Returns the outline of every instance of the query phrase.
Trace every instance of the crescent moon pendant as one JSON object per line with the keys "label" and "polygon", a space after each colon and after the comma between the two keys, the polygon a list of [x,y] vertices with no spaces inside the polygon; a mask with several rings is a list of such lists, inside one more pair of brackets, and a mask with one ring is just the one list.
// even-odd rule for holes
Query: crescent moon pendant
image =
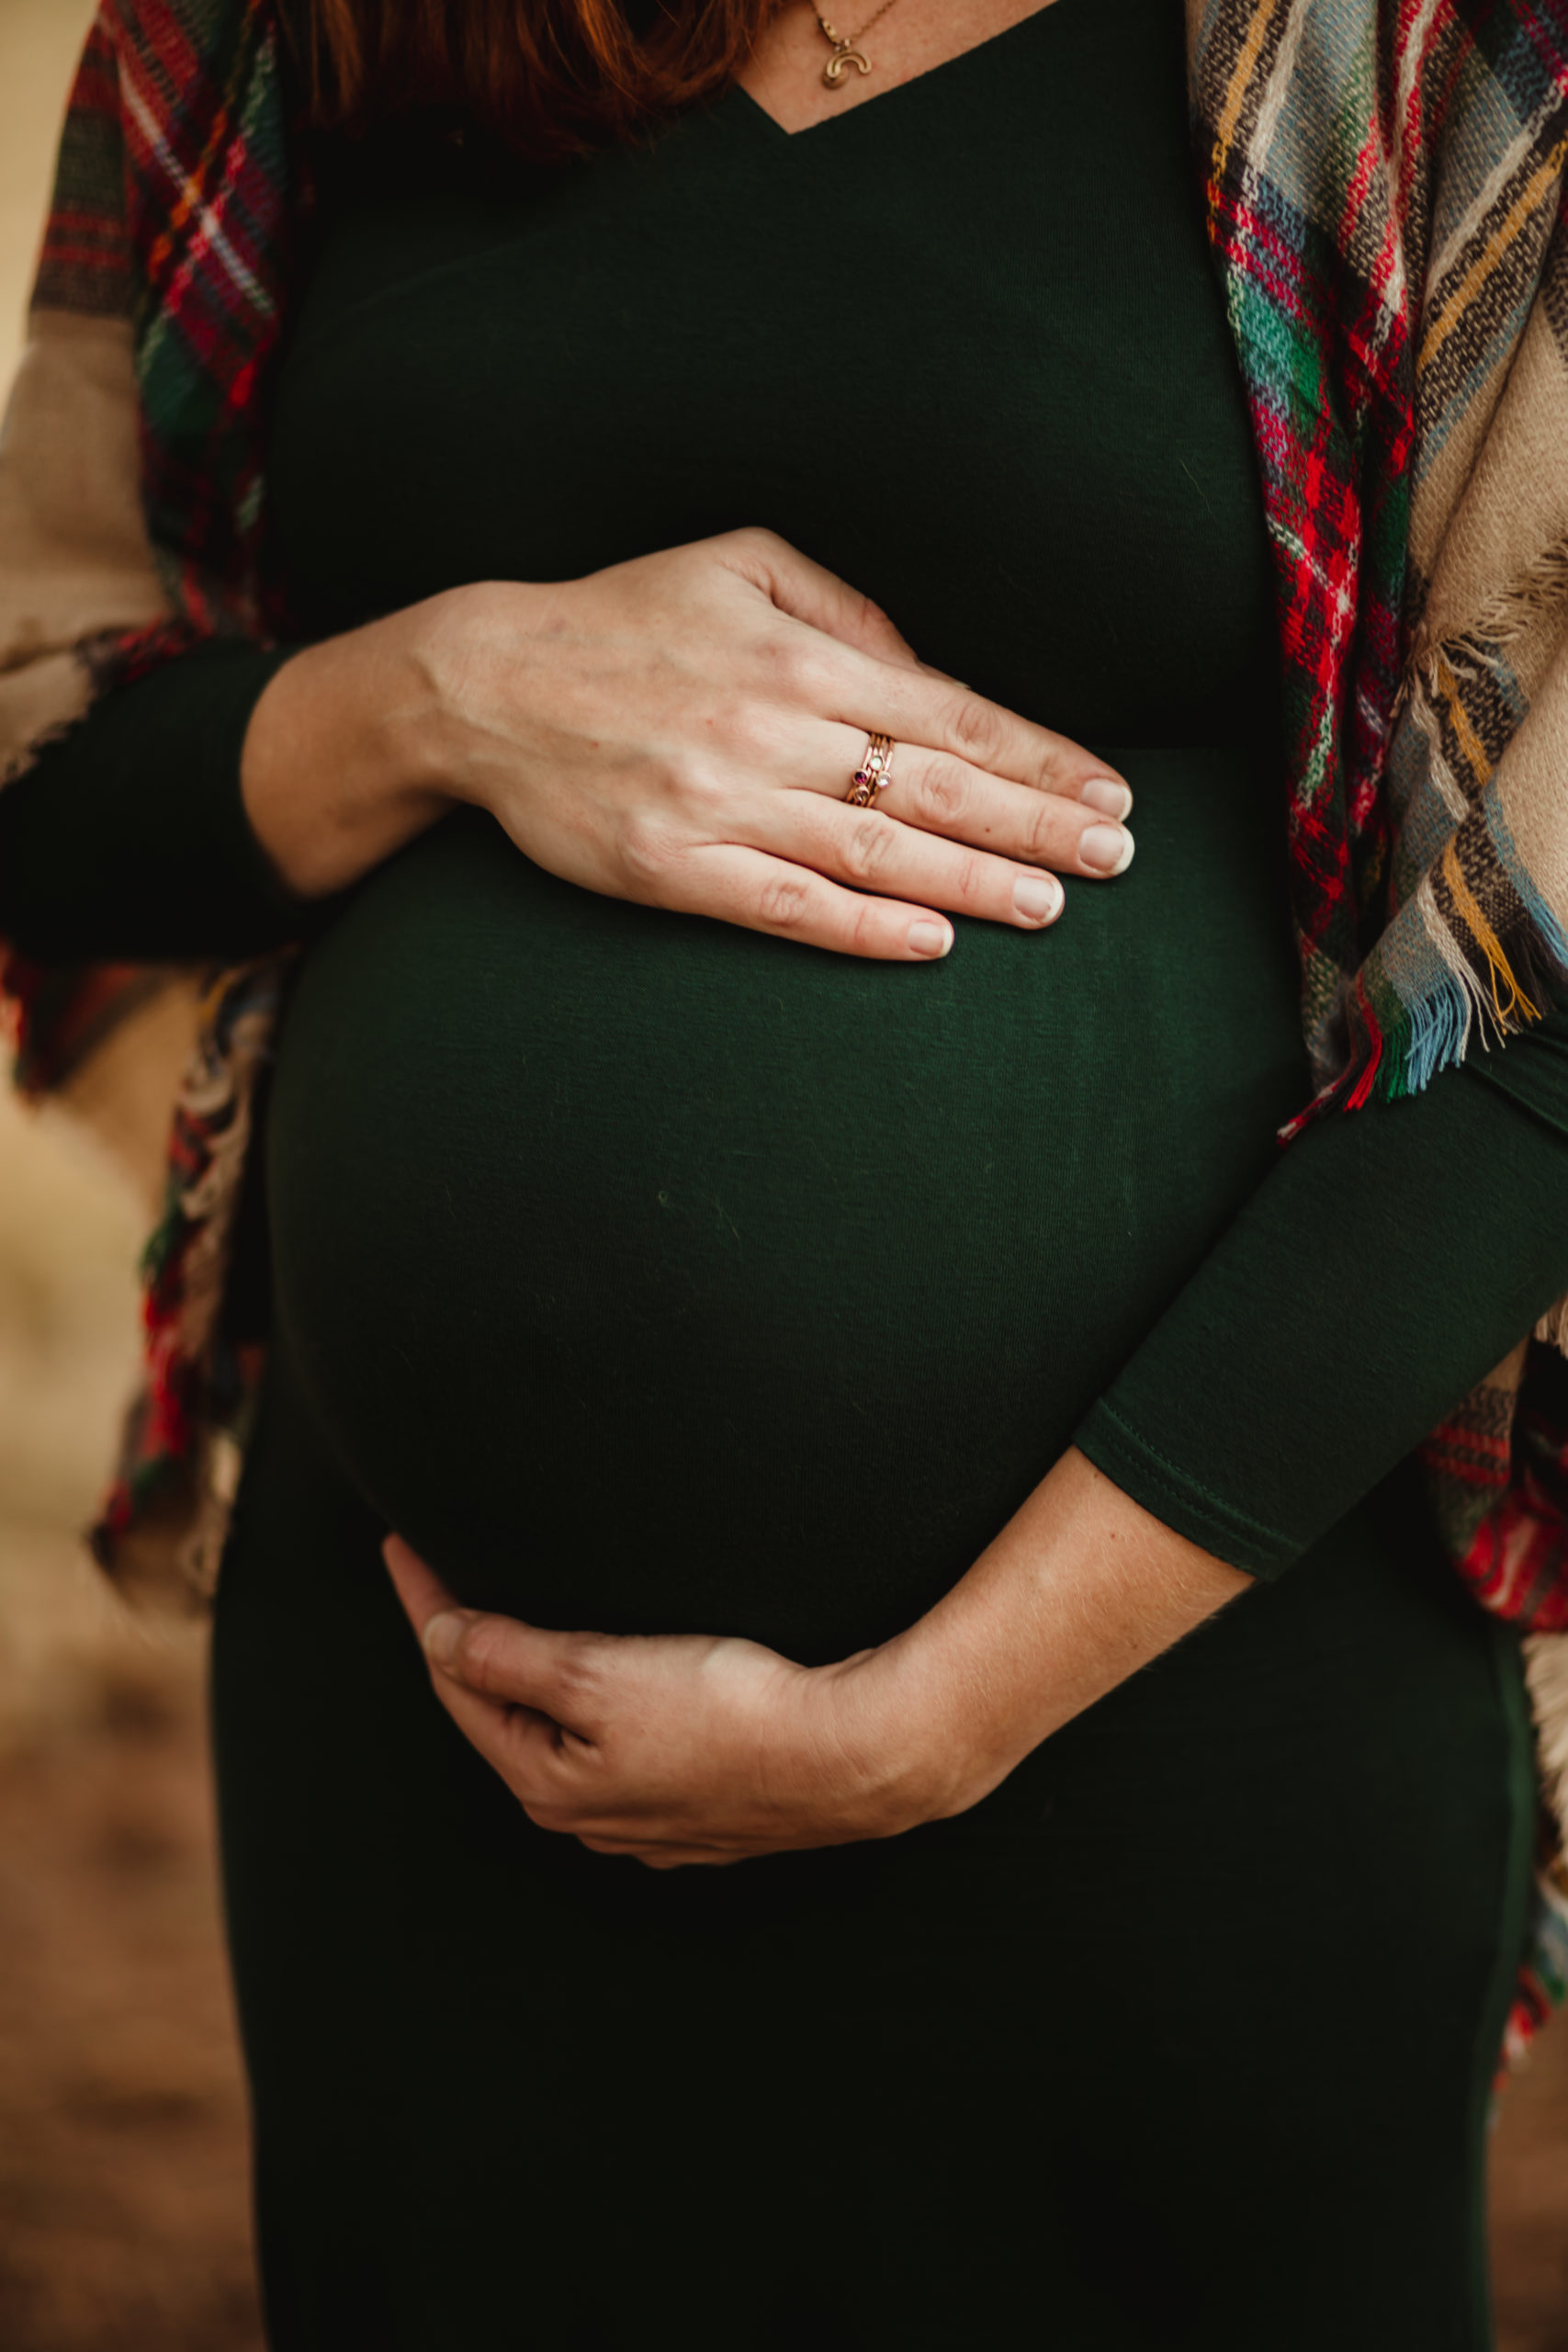
{"label": "crescent moon pendant", "polygon": [[846,69],[852,64],[863,77],[872,71],[868,58],[857,49],[846,42],[838,48],[823,68],[822,80],[829,87],[837,87]]}

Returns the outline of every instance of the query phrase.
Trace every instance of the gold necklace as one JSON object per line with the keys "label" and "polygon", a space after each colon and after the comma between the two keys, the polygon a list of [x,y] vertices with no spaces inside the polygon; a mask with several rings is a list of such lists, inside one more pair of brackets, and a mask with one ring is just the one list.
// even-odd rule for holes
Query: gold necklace
{"label": "gold necklace", "polygon": [[831,89],[840,88],[843,74],[852,65],[863,77],[872,71],[871,62],[859,46],[864,36],[895,4],[895,0],[882,0],[882,5],[857,32],[847,37],[840,34],[814,6],[813,11],[821,32],[833,46],[833,53],[823,68],[822,82]]}

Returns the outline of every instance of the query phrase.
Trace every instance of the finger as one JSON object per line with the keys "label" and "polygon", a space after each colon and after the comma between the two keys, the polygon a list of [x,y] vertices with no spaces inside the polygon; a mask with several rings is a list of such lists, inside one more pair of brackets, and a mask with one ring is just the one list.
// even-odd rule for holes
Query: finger
{"label": "finger", "polygon": [[541,1713],[580,1738],[592,1739],[598,1713],[590,1698],[590,1679],[584,1670],[585,1654],[595,1637],[534,1627],[516,1618],[453,1608],[442,1611],[426,1623],[422,1638],[427,1657],[441,1673],[479,1697]]}
{"label": "finger", "polygon": [[919,667],[916,655],[888,616],[871,599],[805,556],[773,533],[758,528],[727,534],[717,544],[722,560],[761,589],[781,611],[876,660],[901,667]]}
{"label": "finger", "polygon": [[[985,777],[974,770],[927,777],[917,763],[896,775],[888,789],[866,808],[852,808],[835,795],[803,791],[750,796],[738,805],[730,831],[748,845],[811,867],[835,880],[906,900],[1037,928],[1055,919],[1064,903],[1055,873],[1102,880],[1126,870],[1134,850],[1129,831],[1057,798]],[[933,768],[960,767],[939,754],[929,756]]]}
{"label": "finger", "polygon": [[[1092,879],[1112,878],[1131,864],[1134,843],[1130,831],[1104,809],[1130,810],[1133,795],[1123,784],[1106,781],[1102,801],[1085,802],[1001,778],[953,755],[901,742],[894,747],[888,781],[871,807],[900,822],[1032,865]],[[848,807],[847,789],[865,749],[858,731],[830,725],[799,729],[783,774],[790,786],[820,801]],[[773,823],[780,796],[771,794],[734,828],[749,844],[781,855],[802,856],[795,836]],[[916,882],[906,895],[927,898],[932,893]],[[964,903],[943,896],[932,902],[944,906]],[[838,874],[836,863],[822,869]]]}
{"label": "finger", "polygon": [[1002,779],[951,754],[901,745],[892,766],[890,783],[875,806],[902,823],[1056,871],[1094,879],[1111,878],[1125,871],[1134,854],[1134,835],[1112,809],[1127,815],[1133,800],[1127,786],[1105,780],[1105,793],[1089,801]]}
{"label": "finger", "polygon": [[436,1699],[468,1741],[491,1766],[515,1788],[513,1769],[514,1748],[525,1755],[525,1744],[516,1738],[512,1727],[513,1720],[525,1724],[529,1719],[524,1712],[512,1709],[503,1702],[482,1698],[432,1666],[429,1678]]}
{"label": "finger", "polygon": [[875,808],[856,809],[816,795],[788,792],[744,812],[747,826],[755,826],[760,846],[857,890],[876,893],[893,901],[923,904],[1032,930],[1047,927],[1063,912],[1064,890],[1055,874],[1007,860],[919,830]]}
{"label": "finger", "polygon": [[541,1713],[549,1713],[531,1692],[548,1688],[552,1696],[564,1697],[549,1645],[570,1637],[548,1634],[513,1620],[461,1608],[423,1561],[400,1538],[392,1536],[383,1544],[383,1556],[432,1669],[444,1685],[461,1687],[479,1702],[502,1715],[508,1708],[531,1708]]}
{"label": "finger", "polygon": [[[894,746],[886,783],[870,806],[908,824],[1055,870],[1100,879],[1123,872],[1133,855],[1133,837],[1122,821],[1132,808],[1132,791],[1122,784],[1104,779],[1104,792],[1088,802],[998,777],[952,754],[902,742]],[[857,730],[828,725],[796,730],[782,776],[790,787],[848,807],[848,789],[865,751]],[[785,854],[788,844],[765,833],[746,836],[755,845]]]}
{"label": "finger", "polygon": [[[434,1668],[430,1677],[434,1695],[467,1740],[505,1782],[539,1827],[573,1833],[598,1818],[603,1793],[576,1788],[571,1772],[571,1737],[547,1718],[534,1711],[480,1696]],[[630,1836],[634,1827],[628,1806],[619,1826]]]}
{"label": "finger", "polygon": [[435,1574],[401,1537],[393,1534],[382,1544],[383,1557],[400,1601],[417,1636],[423,1640],[425,1626],[435,1615],[457,1607],[455,1600]]}
{"label": "finger", "polygon": [[579,1737],[590,1736],[584,1718],[590,1710],[584,1657],[596,1637],[533,1627],[520,1620],[461,1608],[431,1569],[399,1535],[391,1535],[383,1544],[383,1555],[405,1610],[432,1666],[479,1696],[505,1705],[526,1707],[545,1714]]}
{"label": "finger", "polygon": [[948,753],[993,775],[1073,800],[1087,800],[1100,813],[1121,818],[1132,808],[1131,789],[1110,763],[1080,745],[953,683],[889,663],[876,673],[842,662],[838,673],[840,707],[821,713],[863,732],[885,731],[898,743]]}
{"label": "finger", "polygon": [[401,1603],[424,1653],[436,1695],[468,1739],[497,1770],[503,1770],[502,1746],[510,1710],[504,1701],[479,1697],[440,1668],[424,1636],[431,1626],[466,1617],[437,1577],[402,1539],[393,1534],[383,1544],[383,1556]]}
{"label": "finger", "polygon": [[732,843],[694,846],[682,853],[665,876],[660,902],[674,910],[705,914],[738,926],[873,960],[927,962],[946,956],[953,943],[952,926],[934,909],[846,889],[821,874],[750,847]]}

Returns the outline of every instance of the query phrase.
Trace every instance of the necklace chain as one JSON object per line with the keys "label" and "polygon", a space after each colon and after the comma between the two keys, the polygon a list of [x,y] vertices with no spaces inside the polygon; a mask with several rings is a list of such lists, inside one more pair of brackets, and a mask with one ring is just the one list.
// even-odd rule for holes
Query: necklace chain
{"label": "necklace chain", "polygon": [[822,15],[814,9],[819,28],[827,38],[837,46],[844,44],[846,38],[850,44],[858,43],[865,35],[895,4],[897,0],[882,0],[882,4],[857,31],[846,37],[839,33]]}
{"label": "necklace chain", "polygon": [[847,36],[842,34],[813,6],[813,14],[823,35],[833,46],[833,54],[824,66],[822,79],[829,88],[840,88],[845,70],[852,65],[863,76],[872,70],[870,62],[859,46],[865,35],[896,4],[896,0],[882,0],[882,4],[857,31]]}

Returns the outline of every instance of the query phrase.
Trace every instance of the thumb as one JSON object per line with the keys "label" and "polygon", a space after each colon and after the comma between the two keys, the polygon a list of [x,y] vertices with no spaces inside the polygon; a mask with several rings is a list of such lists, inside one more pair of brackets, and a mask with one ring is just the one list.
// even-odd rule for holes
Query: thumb
{"label": "thumb", "polygon": [[423,1643],[427,1626],[439,1613],[457,1611],[457,1602],[433,1569],[399,1536],[393,1533],[383,1543],[383,1558],[409,1621]]}

